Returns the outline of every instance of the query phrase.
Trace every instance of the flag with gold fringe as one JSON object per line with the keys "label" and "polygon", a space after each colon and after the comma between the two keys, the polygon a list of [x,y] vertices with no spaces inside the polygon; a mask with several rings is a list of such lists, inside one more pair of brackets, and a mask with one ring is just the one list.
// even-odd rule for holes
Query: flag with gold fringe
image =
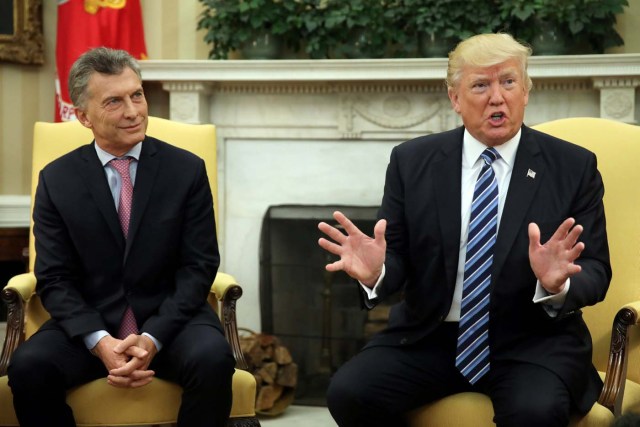
{"label": "flag with gold fringe", "polygon": [[147,55],[144,36],[142,16],[140,0],[58,0],[58,13],[56,55],[56,88],[55,121],[62,121],[74,120],[75,116],[72,103],[69,97],[67,80],[70,69],[75,60],[83,53],[92,48],[101,46],[126,50],[137,59],[146,59]]}

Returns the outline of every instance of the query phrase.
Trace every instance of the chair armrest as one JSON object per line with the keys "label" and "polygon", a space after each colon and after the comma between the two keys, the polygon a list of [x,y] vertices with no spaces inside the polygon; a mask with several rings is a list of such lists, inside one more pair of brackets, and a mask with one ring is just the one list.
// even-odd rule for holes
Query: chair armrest
{"label": "chair armrest", "polygon": [[621,416],[627,369],[629,338],[629,327],[640,324],[640,301],[634,301],[623,306],[617,313],[613,321],[610,350],[603,388],[597,402],[611,410],[616,417]]}
{"label": "chair armrest", "polygon": [[0,355],[0,376],[6,375],[9,362],[11,356],[20,343],[24,342],[24,333],[25,311],[26,304],[35,291],[36,283],[35,275],[31,273],[26,273],[12,277],[1,293],[0,297],[7,306],[8,310],[6,334],[3,349]]}
{"label": "chair armrest", "polygon": [[225,295],[233,285],[238,285],[234,277],[226,273],[218,272],[216,276],[213,284],[211,290],[215,295],[216,299],[220,301],[224,301]]}
{"label": "chair armrest", "polygon": [[236,360],[236,367],[247,371],[248,367],[241,348],[240,343],[237,326],[236,313],[236,301],[241,297],[243,292],[241,287],[231,275],[222,272],[218,272],[210,291],[221,304],[221,312],[220,314],[223,325],[225,336],[230,344],[233,353]]}

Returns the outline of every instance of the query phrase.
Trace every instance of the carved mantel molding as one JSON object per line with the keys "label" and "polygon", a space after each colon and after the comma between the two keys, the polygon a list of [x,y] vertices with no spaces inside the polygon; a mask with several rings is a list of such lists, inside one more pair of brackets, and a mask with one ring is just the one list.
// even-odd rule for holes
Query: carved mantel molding
{"label": "carved mantel molding", "polygon": [[[228,61],[210,60],[149,60],[140,62],[144,80],[160,82],[165,90],[170,93],[170,118],[184,122],[197,123],[210,121],[210,98],[218,93],[301,94],[313,94],[332,93],[337,94],[399,92],[445,93],[444,82],[447,64],[446,58],[412,58],[408,59],[314,60],[232,60]],[[534,89],[542,91],[600,90],[600,116],[631,123],[635,122],[635,92],[640,82],[640,54],[614,54],[607,55],[535,56],[530,59],[529,72],[534,82]]]}

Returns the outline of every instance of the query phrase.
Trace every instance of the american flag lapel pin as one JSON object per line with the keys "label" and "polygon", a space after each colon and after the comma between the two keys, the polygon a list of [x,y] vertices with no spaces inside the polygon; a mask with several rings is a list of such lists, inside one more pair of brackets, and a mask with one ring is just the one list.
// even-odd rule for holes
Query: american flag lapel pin
{"label": "american flag lapel pin", "polygon": [[527,178],[530,178],[535,179],[536,173],[536,172],[530,169],[528,169],[527,174]]}

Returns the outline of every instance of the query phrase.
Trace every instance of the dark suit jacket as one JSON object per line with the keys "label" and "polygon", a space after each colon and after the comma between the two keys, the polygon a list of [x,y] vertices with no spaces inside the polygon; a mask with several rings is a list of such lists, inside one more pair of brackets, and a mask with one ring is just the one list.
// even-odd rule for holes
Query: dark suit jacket
{"label": "dark suit jacket", "polygon": [[[556,373],[568,386],[576,403],[587,411],[596,399],[602,384],[591,362],[592,343],[579,308],[600,302],[605,296],[611,276],[603,203],[603,185],[594,154],[580,147],[523,126],[522,133],[498,233],[492,270],[490,317],[490,341],[492,360],[524,361],[540,365]],[[400,290],[405,294],[403,300],[392,308],[388,329],[374,338],[368,345],[406,345],[428,336],[446,317],[452,302],[459,254],[461,219],[461,175],[463,127],[444,133],[420,137],[397,146],[392,152],[387,172],[384,195],[379,217],[388,220],[387,232],[386,275],[379,291],[381,299]],[[549,317],[541,305],[532,303],[536,282],[528,257],[528,223],[535,222],[539,225],[543,244],[553,234],[562,221],[571,216],[585,228],[580,238],[586,246],[578,262],[583,271],[571,278],[571,286],[562,309],[556,318]],[[535,177],[528,176],[528,170],[535,171]]]}
{"label": "dark suit jacket", "polygon": [[33,212],[37,254],[35,265],[37,292],[52,319],[42,327],[60,327],[72,338],[78,338],[89,332],[104,329],[115,335],[126,306],[131,305],[142,332],[147,332],[166,345],[187,322],[209,324],[221,329],[219,319],[207,302],[207,296],[219,265],[219,259],[212,199],[204,162],[193,154],[148,136],[142,144],[134,189],[129,238],[125,240],[103,168],[92,144],[80,147],[46,166],[40,174]]}

